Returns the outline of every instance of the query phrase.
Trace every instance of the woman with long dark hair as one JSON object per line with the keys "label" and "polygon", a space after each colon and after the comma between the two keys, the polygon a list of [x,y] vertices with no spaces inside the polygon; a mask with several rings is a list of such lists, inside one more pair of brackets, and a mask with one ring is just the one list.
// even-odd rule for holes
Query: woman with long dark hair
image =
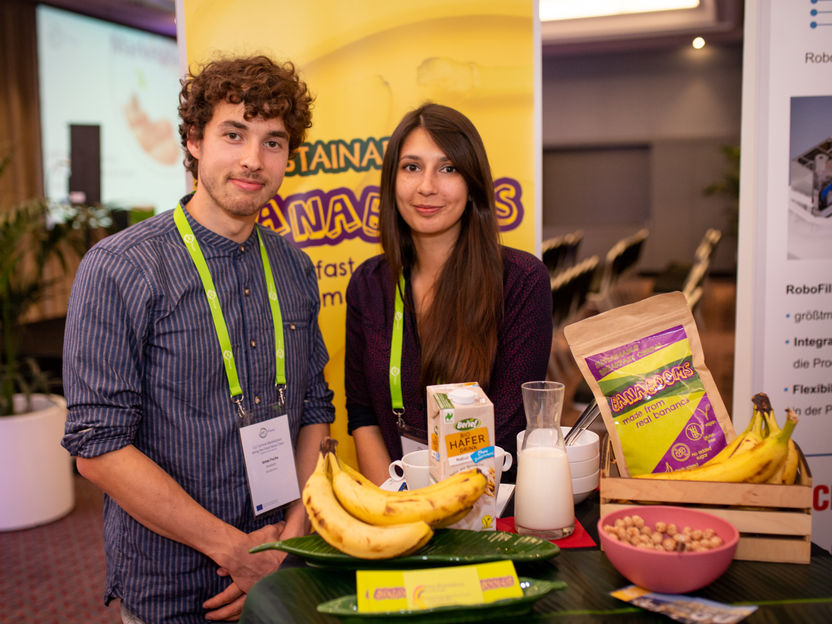
{"label": "woman with long dark hair", "polygon": [[389,139],[382,166],[379,225],[383,254],[367,260],[355,271],[348,286],[345,375],[349,429],[354,437],[360,470],[378,484],[388,478],[388,462],[427,440],[426,385],[478,381],[494,404],[497,445],[516,455],[516,433],[526,427],[520,387],[524,381],[545,379],[552,338],[551,301],[548,271],[531,253],[500,246],[492,175],[482,140],[470,119],[450,107],[429,103],[406,114]]}

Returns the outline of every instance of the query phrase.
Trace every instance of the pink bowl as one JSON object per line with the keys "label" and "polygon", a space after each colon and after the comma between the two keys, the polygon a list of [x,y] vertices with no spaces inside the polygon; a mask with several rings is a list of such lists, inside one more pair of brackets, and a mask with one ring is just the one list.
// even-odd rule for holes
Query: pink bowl
{"label": "pink bowl", "polygon": [[[608,559],[619,572],[631,582],[654,592],[675,594],[691,592],[708,585],[724,573],[731,563],[739,540],[739,532],[730,522],[708,513],[688,508],[656,505],[621,509],[601,517],[598,522],[598,532],[602,547]],[[675,523],[680,532],[685,525],[695,530],[711,528],[723,541],[723,545],[707,551],[687,552],[664,552],[639,548],[620,541],[603,530],[604,525],[614,525],[615,520],[629,515],[642,517],[647,525],[653,527],[656,522]]]}

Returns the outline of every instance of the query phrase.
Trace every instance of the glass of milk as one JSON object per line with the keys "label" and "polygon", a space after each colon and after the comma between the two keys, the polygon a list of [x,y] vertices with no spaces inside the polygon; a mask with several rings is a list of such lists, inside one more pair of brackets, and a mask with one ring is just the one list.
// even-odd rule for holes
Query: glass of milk
{"label": "glass of milk", "polygon": [[548,539],[559,539],[571,535],[574,530],[574,507],[571,477],[567,453],[560,426],[561,413],[564,395],[564,385],[558,382],[544,381],[526,382],[521,386],[527,425],[522,447],[518,451],[518,464],[515,493],[515,525],[518,533],[538,536]]}

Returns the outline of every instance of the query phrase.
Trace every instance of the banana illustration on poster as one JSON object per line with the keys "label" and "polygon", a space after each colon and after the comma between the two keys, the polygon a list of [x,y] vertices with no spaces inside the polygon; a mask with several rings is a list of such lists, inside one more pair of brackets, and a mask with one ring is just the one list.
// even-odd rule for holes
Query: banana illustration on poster
{"label": "banana illustration on poster", "polygon": [[405,112],[429,100],[457,108],[470,117],[484,138],[492,168],[503,244],[534,252],[539,229],[537,173],[539,124],[535,106],[539,51],[536,3],[532,0],[423,0],[417,4],[381,0],[278,2],[270,0],[177,0],[178,39],[183,66],[195,67],[219,55],[264,53],[278,60],[292,60],[316,97],[311,131],[290,165],[279,193],[261,212],[260,222],[283,234],[308,253],[316,267],[321,298],[320,323],[331,359],[325,373],[334,392],[337,415],[332,435],[342,442],[338,453],[354,464],[354,449],[346,427],[343,386],[345,292],[351,274],[364,259],[380,253],[377,234],[378,188],[381,162],[387,138]]}

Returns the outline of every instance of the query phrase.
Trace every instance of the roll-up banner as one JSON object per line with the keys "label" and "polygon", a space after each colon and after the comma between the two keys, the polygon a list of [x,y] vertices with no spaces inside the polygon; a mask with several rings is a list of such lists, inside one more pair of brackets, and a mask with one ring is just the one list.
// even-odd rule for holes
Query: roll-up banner
{"label": "roll-up banner", "polygon": [[177,0],[177,28],[182,64],[195,69],[216,56],[265,54],[278,61],[289,60],[295,64],[315,97],[312,129],[290,164],[280,192],[262,210],[259,221],[283,235],[309,254],[316,268],[321,299],[320,323],[331,359],[325,374],[335,394],[337,417],[332,434],[341,441],[339,452],[354,463],[354,448],[346,430],[344,396],[345,291],[352,272],[364,259],[380,253],[377,233],[379,172],[387,139],[403,115],[428,100],[457,108],[471,119],[483,137],[493,171],[502,244],[534,252],[539,244],[540,107],[539,102],[540,51],[536,1],[530,0],[422,0],[413,3],[384,0],[305,0],[296,3],[267,0]]}
{"label": "roll-up banner", "polygon": [[786,408],[791,407],[800,419],[794,435],[808,461],[813,480],[812,540],[828,550],[832,545],[832,45],[832,2],[821,0],[754,0],[746,2],[744,53],[740,209],[735,376],[733,407],[735,428],[744,429],[752,414],[751,397],[755,392],[766,391],[782,425]]}

